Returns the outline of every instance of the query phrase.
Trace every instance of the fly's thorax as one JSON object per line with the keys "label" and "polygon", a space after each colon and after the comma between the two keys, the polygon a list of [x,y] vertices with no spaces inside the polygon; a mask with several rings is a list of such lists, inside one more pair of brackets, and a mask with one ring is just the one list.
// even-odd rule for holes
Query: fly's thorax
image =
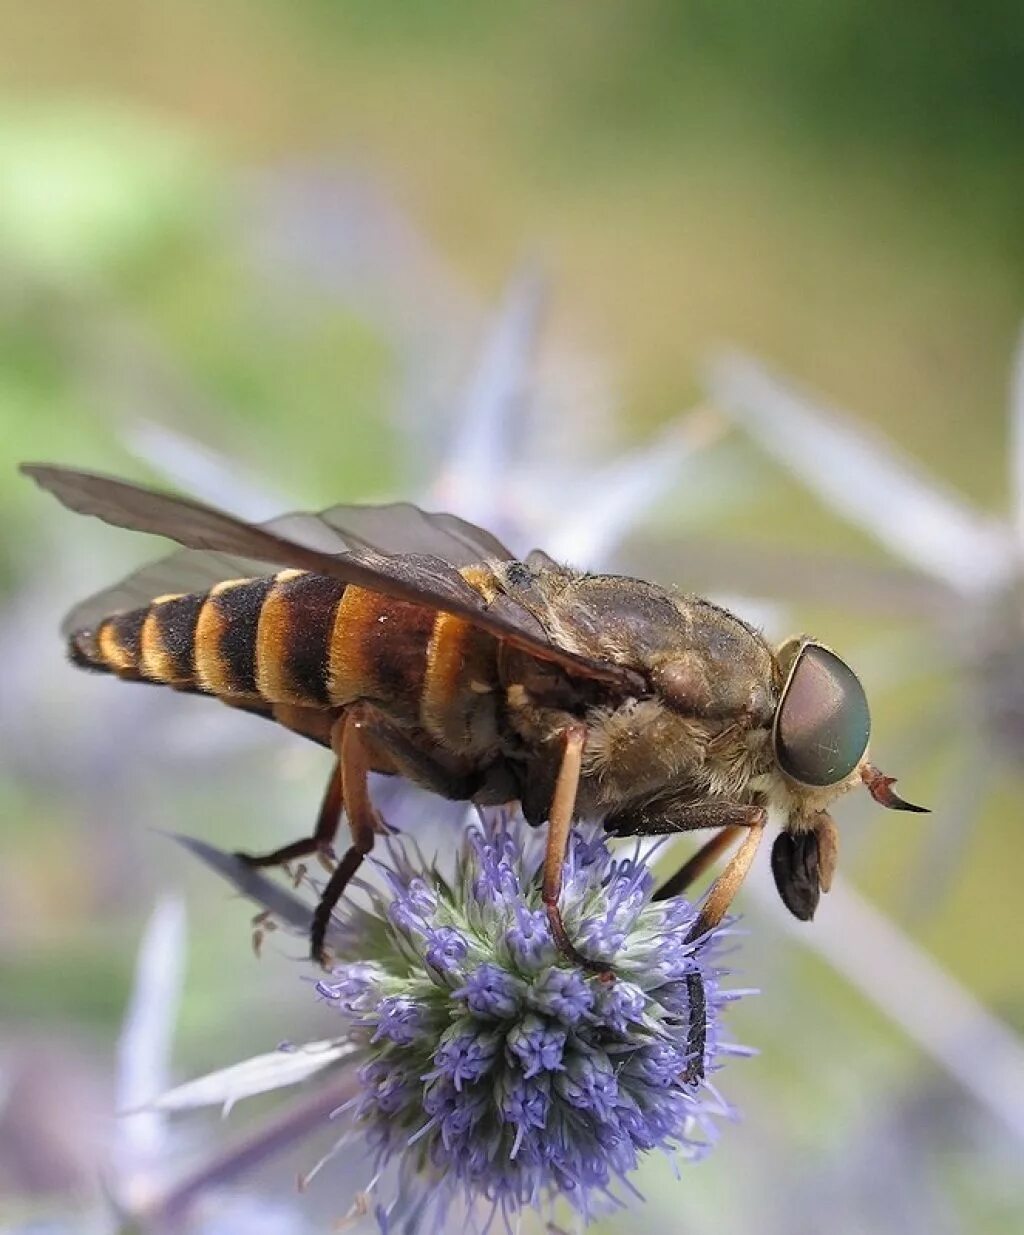
{"label": "fly's thorax", "polygon": [[[748,725],[770,724],[777,697],[778,670],[772,651],[760,633],[730,612],[699,597],[684,597],[654,583],[622,576],[581,574],[555,565],[532,568],[514,562],[496,573],[501,589],[538,619],[554,645],[588,657],[633,669],[648,682],[651,694],[676,713],[691,719],[741,720]],[[541,693],[525,682],[535,700]],[[506,681],[522,680],[503,673]]]}
{"label": "fly's thorax", "polygon": [[592,726],[588,765],[599,779],[606,801],[687,785],[697,792],[745,798],[751,778],[767,770],[771,763],[769,737],[777,696],[774,658],[763,638],[733,614],[699,598],[681,598],[652,585],[636,584],[629,593],[636,620],[630,630],[632,663],[648,676],[654,697],[604,713]]}
{"label": "fly's thorax", "polygon": [[642,697],[611,697],[604,687],[570,678],[540,661],[503,648],[501,670],[510,725],[527,747],[554,741],[567,719],[584,720],[588,733],[584,757],[584,798],[597,809],[613,809],[623,801],[684,784],[702,791],[742,792],[749,777],[765,770],[767,742],[775,705],[775,662],[763,638],[731,613],[703,600],[682,598],[652,583],[615,576],[572,576],[561,571],[531,576],[529,598],[547,628],[563,646],[637,669],[649,682],[650,693]]}
{"label": "fly's thorax", "polygon": [[771,651],[760,634],[730,612],[697,597],[684,597],[654,583],[625,576],[586,574],[553,565],[531,569],[520,563],[512,563],[496,574],[502,591],[535,615],[555,645],[596,659],[630,667],[647,675],[670,660],[692,654],[694,666],[704,669],[710,691],[715,692],[730,673],[771,679],[774,664]]}
{"label": "fly's thorax", "polygon": [[651,657],[651,676],[669,705],[684,711],[699,710],[702,714],[742,721],[749,728],[770,725],[778,699],[778,670],[773,652],[760,633],[729,611],[699,597],[673,598],[681,627],[674,643],[663,647]]}
{"label": "fly's thorax", "polygon": [[762,725],[731,725],[707,744],[701,771],[702,783],[710,794],[736,800],[747,800],[763,786],[774,772],[774,761],[771,749],[770,729]]}
{"label": "fly's thorax", "polygon": [[681,717],[655,700],[644,700],[632,708],[623,708],[588,719],[589,733],[585,756],[584,774],[596,784],[598,799],[610,811],[649,795],[680,794],[697,799],[714,797],[748,801],[754,781],[768,770],[771,762],[767,731]]}
{"label": "fly's thorax", "polygon": [[612,813],[626,804],[651,795],[683,791],[694,797],[720,797],[747,801],[755,779],[770,774],[772,763],[769,728],[739,722],[685,717],[655,698],[627,701],[617,707],[594,708],[586,717],[588,735],[584,753],[584,794],[596,811]]}

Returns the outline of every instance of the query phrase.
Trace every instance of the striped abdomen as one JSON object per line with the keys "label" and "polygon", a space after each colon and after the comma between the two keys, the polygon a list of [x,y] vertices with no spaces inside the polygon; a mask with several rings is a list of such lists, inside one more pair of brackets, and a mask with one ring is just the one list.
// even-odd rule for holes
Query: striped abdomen
{"label": "striped abdomen", "polygon": [[400,723],[420,726],[447,745],[469,752],[493,744],[495,733],[496,644],[493,638],[458,618],[312,573],[286,569],[275,576],[225,581],[206,593],[157,597],[148,606],[107,618],[93,631],[76,632],[70,639],[70,656],[76,664],[117,674],[123,678],[161,683],[186,691],[208,693],[234,705],[282,705],[333,712],[361,698],[374,702]]}

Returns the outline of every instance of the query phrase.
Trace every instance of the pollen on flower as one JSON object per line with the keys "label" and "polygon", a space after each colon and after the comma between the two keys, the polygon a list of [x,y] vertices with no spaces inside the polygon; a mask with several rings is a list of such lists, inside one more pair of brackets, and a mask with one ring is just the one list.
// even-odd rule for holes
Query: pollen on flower
{"label": "pollen on flower", "polygon": [[711,1139],[710,1117],[725,1110],[710,1084],[693,1085],[694,1051],[704,1055],[696,1072],[713,1072],[728,1049],[719,1041],[719,1014],[730,995],[718,990],[723,971],[712,963],[720,931],[694,944],[684,941],[696,910],[681,899],[651,903],[653,876],[639,856],[616,861],[601,836],[573,838],[561,902],[568,932],[587,955],[611,963],[617,979],[609,984],[571,966],[553,946],[540,895],[541,847],[520,818],[496,813],[468,832],[453,878],[445,879],[393,839],[385,870],[390,896],[371,892],[371,909],[350,903],[341,907],[339,963],[315,988],[344,1024],[340,1033],[360,1050],[360,1093],[349,1112],[355,1135],[370,1147],[378,1172],[397,1163],[402,1195],[382,1205],[378,1216],[387,1231],[403,1230],[413,1188],[439,1225],[451,1204],[482,1204],[511,1219],[519,1209],[564,1197],[586,1220],[608,1204],[614,1188],[650,1149],[695,1157]]}

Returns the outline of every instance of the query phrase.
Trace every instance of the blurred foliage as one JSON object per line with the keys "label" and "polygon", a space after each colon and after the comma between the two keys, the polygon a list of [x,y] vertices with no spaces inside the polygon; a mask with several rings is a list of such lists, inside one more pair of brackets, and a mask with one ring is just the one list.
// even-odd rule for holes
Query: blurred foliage
{"label": "blurred foliage", "polygon": [[918,153],[973,161],[1004,157],[1018,142],[1024,90],[1019,70],[1024,48],[1024,15],[1010,0],[986,0],[961,11],[917,0],[894,9],[847,0],[824,6],[803,0],[766,7],[751,0],[722,5],[710,0],[643,0],[628,7],[602,0],[587,5],[586,21],[573,11],[552,14],[550,5],[451,2],[396,5],[361,3],[339,6],[327,0],[310,0],[287,8],[313,16],[339,38],[459,54],[517,44],[552,63],[570,40],[583,54],[563,64],[568,74],[560,89],[602,105],[602,115],[623,125],[678,124],[678,112],[690,109],[697,84],[717,83],[715,103],[728,94],[770,98],[791,128],[827,140],[849,137],[870,143],[875,155],[910,144]]}
{"label": "blurred foliage", "polygon": [[9,106],[0,117],[0,241],[6,261],[25,266],[60,284],[86,283],[109,268],[127,269],[181,225],[203,199],[206,177],[197,141],[180,128],[157,124],[121,106],[76,105]]}
{"label": "blurred foliage", "polygon": [[[84,5],[25,8],[0,1],[0,74],[18,96],[63,97],[71,114],[92,97],[128,99],[201,139],[208,163],[338,150],[389,179],[455,261],[492,287],[529,246],[547,257],[562,291],[563,317],[586,303],[591,342],[621,360],[626,403],[638,431],[692,398],[694,362],[719,338],[737,338],[853,404],[917,433],[928,461],[956,473],[977,497],[994,485],[993,432],[948,446],[957,419],[969,409],[993,428],[1024,269],[1016,224],[1019,177],[1012,92],[1021,80],[1001,67],[1017,59],[1020,17],[991,4],[943,14],[852,5],[590,4],[586,6],[425,4],[251,4],[139,6],[120,0],[92,0]],[[951,117],[987,130],[985,140],[953,141]]]}

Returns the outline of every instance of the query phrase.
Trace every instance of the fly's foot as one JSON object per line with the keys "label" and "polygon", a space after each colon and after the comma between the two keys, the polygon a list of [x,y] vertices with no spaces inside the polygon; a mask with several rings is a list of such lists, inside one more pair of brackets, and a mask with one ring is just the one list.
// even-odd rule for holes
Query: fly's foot
{"label": "fly's foot", "polygon": [[577,967],[595,975],[604,983],[612,983],[615,979],[614,971],[604,962],[591,959],[584,956],[578,951],[569,938],[556,904],[549,904],[545,906],[554,942],[559,953]]}
{"label": "fly's foot", "polygon": [[261,957],[263,943],[266,935],[277,929],[277,924],[272,918],[270,910],[264,910],[252,919],[252,948],[257,960]]}

